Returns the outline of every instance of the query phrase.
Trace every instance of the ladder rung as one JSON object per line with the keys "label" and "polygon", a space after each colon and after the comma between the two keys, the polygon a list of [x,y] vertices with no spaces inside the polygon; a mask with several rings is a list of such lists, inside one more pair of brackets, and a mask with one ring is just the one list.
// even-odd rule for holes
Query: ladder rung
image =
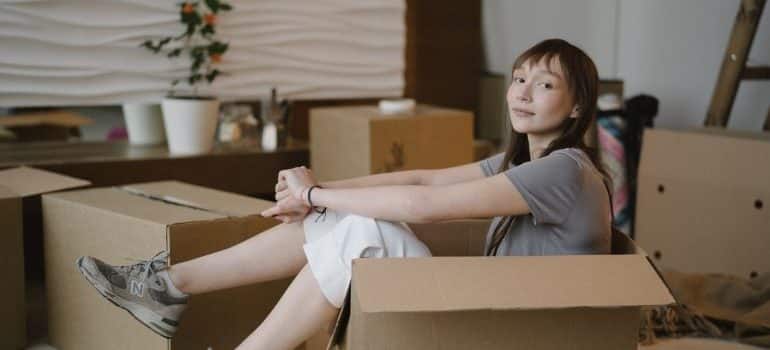
{"label": "ladder rung", "polygon": [[770,80],[770,66],[755,66],[753,67],[746,67],[742,75],[741,79],[748,80]]}

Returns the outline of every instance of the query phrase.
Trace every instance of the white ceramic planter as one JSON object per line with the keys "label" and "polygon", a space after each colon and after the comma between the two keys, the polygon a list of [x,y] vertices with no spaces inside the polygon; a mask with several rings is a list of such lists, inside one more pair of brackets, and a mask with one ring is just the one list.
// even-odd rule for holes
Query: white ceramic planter
{"label": "white ceramic planter", "polygon": [[218,117],[219,101],[215,99],[203,99],[168,97],[162,101],[163,117],[170,154],[200,154],[207,153],[213,148]]}
{"label": "white ceramic planter", "polygon": [[161,144],[166,141],[166,136],[160,104],[132,103],[127,103],[122,106],[126,126],[130,143],[136,145],[142,145]]}

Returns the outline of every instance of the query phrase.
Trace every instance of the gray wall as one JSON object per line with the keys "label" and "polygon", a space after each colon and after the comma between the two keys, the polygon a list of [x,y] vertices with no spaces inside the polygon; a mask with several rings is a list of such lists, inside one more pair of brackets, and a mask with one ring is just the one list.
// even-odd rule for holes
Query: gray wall
{"label": "gray wall", "polygon": [[[704,119],[740,0],[587,0],[575,1],[541,0],[535,1],[485,0],[483,4],[484,37],[488,70],[509,75],[510,66],[516,55],[537,41],[550,37],[562,37],[582,47],[595,59],[602,78],[619,78],[625,80],[626,96],[645,93],[658,97],[661,104],[656,125],[669,128],[700,127]],[[742,82],[731,116],[729,128],[749,130],[760,130],[770,103],[770,82],[766,81]],[[750,63],[770,65],[770,9],[766,8],[752,50],[749,55]]]}

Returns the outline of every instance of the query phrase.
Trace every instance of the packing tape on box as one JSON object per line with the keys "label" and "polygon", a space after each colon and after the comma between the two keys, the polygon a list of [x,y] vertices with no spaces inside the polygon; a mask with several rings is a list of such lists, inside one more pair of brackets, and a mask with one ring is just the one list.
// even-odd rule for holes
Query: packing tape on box
{"label": "packing tape on box", "polygon": [[407,113],[408,112],[410,113],[414,111],[416,103],[415,103],[414,99],[396,99],[392,100],[380,100],[378,105],[380,113],[385,114]]}

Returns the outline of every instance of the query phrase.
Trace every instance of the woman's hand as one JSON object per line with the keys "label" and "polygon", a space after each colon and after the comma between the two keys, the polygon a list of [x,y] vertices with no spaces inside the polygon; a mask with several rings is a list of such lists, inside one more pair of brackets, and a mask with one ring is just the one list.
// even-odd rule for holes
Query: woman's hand
{"label": "woman's hand", "polygon": [[305,190],[312,186],[318,184],[311,171],[303,166],[291,169],[283,170],[279,172],[278,181],[275,187],[276,195],[275,194],[276,205],[267,210],[263,211],[261,215],[267,217],[273,217],[285,223],[293,222],[301,220],[312,210],[303,197]]}
{"label": "woman's hand", "polygon": [[310,212],[311,208],[303,203],[299,200],[292,197],[293,196],[288,196],[283,199],[278,201],[274,206],[262,212],[261,215],[265,217],[272,217],[281,221],[284,223],[288,223],[300,221],[304,219],[306,215]]}
{"label": "woman's hand", "polygon": [[280,171],[278,177],[279,185],[281,181],[285,182],[288,193],[293,197],[304,202],[306,199],[304,196],[305,191],[312,186],[318,185],[318,183],[315,179],[311,171],[305,167],[303,166]]}

